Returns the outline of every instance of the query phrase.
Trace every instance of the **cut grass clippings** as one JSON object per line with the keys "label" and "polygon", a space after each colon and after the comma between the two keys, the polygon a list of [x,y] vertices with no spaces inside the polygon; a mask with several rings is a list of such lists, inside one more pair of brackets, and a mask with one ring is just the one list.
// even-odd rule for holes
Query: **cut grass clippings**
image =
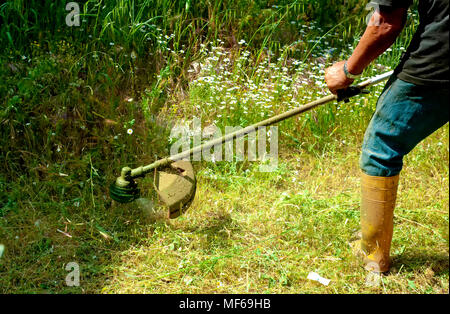
{"label": "cut grass clippings", "polygon": [[[281,161],[291,171],[262,178],[258,173],[247,174],[242,173],[235,180],[224,176],[229,182],[228,187],[216,183],[222,176],[219,172],[214,180],[200,175],[196,199],[186,215],[181,218],[165,222],[155,229],[152,238],[143,240],[143,244],[122,252],[114,261],[110,282],[102,288],[103,292],[118,293],[448,293],[448,183],[444,160],[440,163],[444,168],[436,172],[436,163],[432,168],[427,160],[415,164],[414,159],[437,141],[445,140],[447,130],[441,130],[416,148],[408,159],[400,181],[392,249],[393,267],[389,275],[383,277],[379,287],[371,287],[366,284],[367,274],[357,259],[352,256],[349,241],[358,229],[359,219],[359,185],[358,150],[354,149],[318,158],[297,152],[284,152]],[[311,270],[332,281],[327,287],[306,279]],[[437,146],[436,155],[448,155],[443,147]],[[411,169],[422,168],[419,178]],[[433,180],[426,179],[432,173]]]}

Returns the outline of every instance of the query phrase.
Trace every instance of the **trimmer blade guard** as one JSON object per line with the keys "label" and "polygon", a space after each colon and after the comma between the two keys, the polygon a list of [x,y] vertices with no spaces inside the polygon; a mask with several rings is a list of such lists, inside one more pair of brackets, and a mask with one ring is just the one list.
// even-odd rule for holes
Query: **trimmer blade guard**
{"label": "trimmer blade guard", "polygon": [[161,201],[168,207],[169,211],[168,216],[172,219],[182,215],[189,207],[195,196],[196,186],[196,180],[194,171],[192,165],[189,161],[184,161],[182,160],[171,163],[169,171],[158,171],[156,174],[155,183],[157,192]]}

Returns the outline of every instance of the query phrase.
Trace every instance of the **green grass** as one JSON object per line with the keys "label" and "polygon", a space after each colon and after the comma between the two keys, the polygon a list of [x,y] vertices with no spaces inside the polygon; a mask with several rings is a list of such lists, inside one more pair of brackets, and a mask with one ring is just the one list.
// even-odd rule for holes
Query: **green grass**
{"label": "green grass", "polygon": [[[448,126],[430,137],[417,147],[406,160],[400,183],[392,251],[394,262],[392,273],[385,277],[380,288],[365,287],[366,274],[358,260],[352,256],[348,242],[359,226],[358,142],[335,143],[335,149],[320,156],[296,149],[282,149],[279,171],[272,173],[259,173],[253,165],[197,165],[198,188],[194,202],[185,216],[174,220],[152,220],[145,205],[118,205],[97,199],[98,206],[94,209],[90,200],[65,206],[42,201],[42,189],[29,193],[30,199],[20,204],[17,213],[2,218],[2,238],[6,247],[2,262],[2,271],[9,275],[2,282],[3,292],[199,293],[448,293],[448,139]],[[69,288],[64,285],[65,272],[63,266],[73,260],[81,265],[81,288]],[[311,270],[333,281],[327,287],[305,279]],[[67,231],[71,238],[56,230]]]}
{"label": "green grass", "polygon": [[[203,1],[160,1],[87,2],[82,8],[86,20],[79,29],[65,27],[63,2],[8,1],[0,7],[0,20],[7,25],[0,34],[0,82],[0,145],[0,245],[0,291],[4,293],[335,293],[448,293],[448,124],[420,144],[407,157],[400,181],[392,252],[394,264],[391,274],[383,278],[380,287],[366,287],[366,274],[348,245],[359,224],[359,156],[362,137],[383,86],[373,86],[369,96],[356,97],[350,103],[329,104],[279,124],[279,164],[276,172],[259,173],[259,162],[195,162],[198,184],[195,200],[186,215],[174,220],[165,220],[163,209],[154,205],[151,178],[140,180],[146,200],[124,205],[110,201],[108,187],[123,166],[144,165],[169,154],[171,126],[200,117],[203,126],[245,126],[327,94],[323,79],[324,67],[349,55],[363,29],[365,12],[358,1],[350,1],[338,11],[336,1],[305,1],[273,3],[269,1],[215,1],[208,5]],[[412,15],[400,39],[363,74],[367,77],[393,68],[416,27],[417,16]],[[67,287],[65,265],[76,261],[81,267],[81,287]],[[328,287],[305,278],[312,270],[332,280]]]}

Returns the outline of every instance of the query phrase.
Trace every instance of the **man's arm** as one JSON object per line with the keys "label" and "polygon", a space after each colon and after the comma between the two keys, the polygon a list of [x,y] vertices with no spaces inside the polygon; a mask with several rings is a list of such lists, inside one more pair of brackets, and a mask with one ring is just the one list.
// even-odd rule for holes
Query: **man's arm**
{"label": "man's arm", "polygon": [[406,20],[407,8],[390,8],[376,10],[372,16],[367,27],[356,48],[348,60],[339,62],[334,64],[325,70],[325,80],[331,92],[335,94],[338,89],[343,89],[349,86],[354,81],[346,76],[343,69],[345,62],[347,62],[347,69],[350,74],[358,75],[375,59],[393,44],[403,28]]}

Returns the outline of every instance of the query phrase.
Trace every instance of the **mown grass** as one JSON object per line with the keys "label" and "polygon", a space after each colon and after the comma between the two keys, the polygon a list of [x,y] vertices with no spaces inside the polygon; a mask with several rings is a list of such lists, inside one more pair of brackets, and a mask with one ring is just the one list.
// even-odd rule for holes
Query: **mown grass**
{"label": "mown grass", "polygon": [[[3,292],[92,292],[115,293],[389,293],[448,293],[448,126],[430,137],[416,148],[407,159],[400,183],[392,251],[394,263],[392,272],[384,278],[380,287],[374,288],[365,286],[366,273],[357,259],[352,256],[349,241],[358,229],[359,217],[359,177],[357,141],[345,144],[335,143],[335,150],[325,152],[322,156],[295,149],[283,149],[279,171],[272,173],[260,173],[250,165],[221,167],[198,165],[198,188],[194,202],[186,215],[176,220],[151,219],[145,204],[132,206],[100,204],[95,212],[89,203],[68,207],[61,213],[33,200],[37,195],[30,194],[30,201],[20,205],[20,215],[10,215],[3,219],[3,233],[7,250],[2,264],[9,279],[2,282]],[[66,274],[62,265],[75,260],[81,265],[81,288],[65,287],[63,280]],[[311,270],[333,281],[326,287],[305,278]],[[72,237],[66,236],[55,229],[68,232]]]}
{"label": "mown grass", "polygon": [[[351,0],[339,11],[335,1],[303,1],[280,3],[247,1],[211,2],[122,1],[105,3],[85,1],[82,28],[67,28],[58,12],[65,8],[60,2],[29,5],[42,14],[38,23],[24,3],[9,1],[0,7],[0,16],[5,25],[0,36],[2,46],[0,76],[1,113],[0,240],[5,247],[0,260],[0,291],[7,293],[193,293],[448,293],[448,124],[419,145],[406,159],[400,183],[393,244],[394,269],[377,288],[365,286],[366,274],[351,252],[348,242],[358,228],[359,216],[358,156],[363,134],[383,86],[372,87],[370,96],[358,97],[347,104],[330,104],[279,124],[279,164],[276,171],[264,174],[258,171],[259,162],[195,162],[198,181],[196,198],[186,215],[170,221],[163,218],[154,198],[150,178],[141,181],[145,199],[126,205],[117,204],[109,198],[107,187],[125,165],[138,166],[166,156],[173,139],[169,138],[171,127],[178,123],[189,123],[195,117],[201,118],[202,126],[244,126],[327,94],[323,79],[323,69],[335,60],[347,57],[362,31],[365,12]],[[416,24],[413,10],[407,26],[396,44],[366,71],[365,76],[378,74],[393,67],[409,41]],[[81,287],[67,287],[64,280],[68,273],[64,267],[68,262],[77,262],[81,268]],[[310,270],[332,280],[328,287],[306,279]]]}
{"label": "mown grass", "polygon": [[[341,148],[337,154],[328,153],[321,158],[309,154],[289,152],[283,155],[283,163],[279,172],[263,176],[256,173],[237,172],[231,179],[228,172],[199,173],[199,189],[193,206],[183,218],[152,228],[152,237],[142,244],[134,246],[115,259],[115,266],[110,282],[103,287],[103,292],[198,293],[426,293],[448,293],[448,223],[444,215],[448,212],[448,204],[445,163],[443,161],[431,185],[424,178],[436,171],[425,163],[408,162],[400,183],[400,191],[395,223],[396,227],[393,243],[394,266],[390,275],[384,277],[380,287],[370,288],[365,285],[366,272],[352,255],[348,241],[358,229],[359,219],[358,166],[357,168],[358,150]],[[333,281],[327,287],[305,279],[311,270]],[[446,138],[445,132],[440,132],[419,147],[411,157],[419,156],[427,145]],[[412,169],[422,168],[428,175],[417,177]],[[427,202],[423,197],[423,190],[427,191]],[[446,154],[444,149],[439,149],[441,156]]]}

